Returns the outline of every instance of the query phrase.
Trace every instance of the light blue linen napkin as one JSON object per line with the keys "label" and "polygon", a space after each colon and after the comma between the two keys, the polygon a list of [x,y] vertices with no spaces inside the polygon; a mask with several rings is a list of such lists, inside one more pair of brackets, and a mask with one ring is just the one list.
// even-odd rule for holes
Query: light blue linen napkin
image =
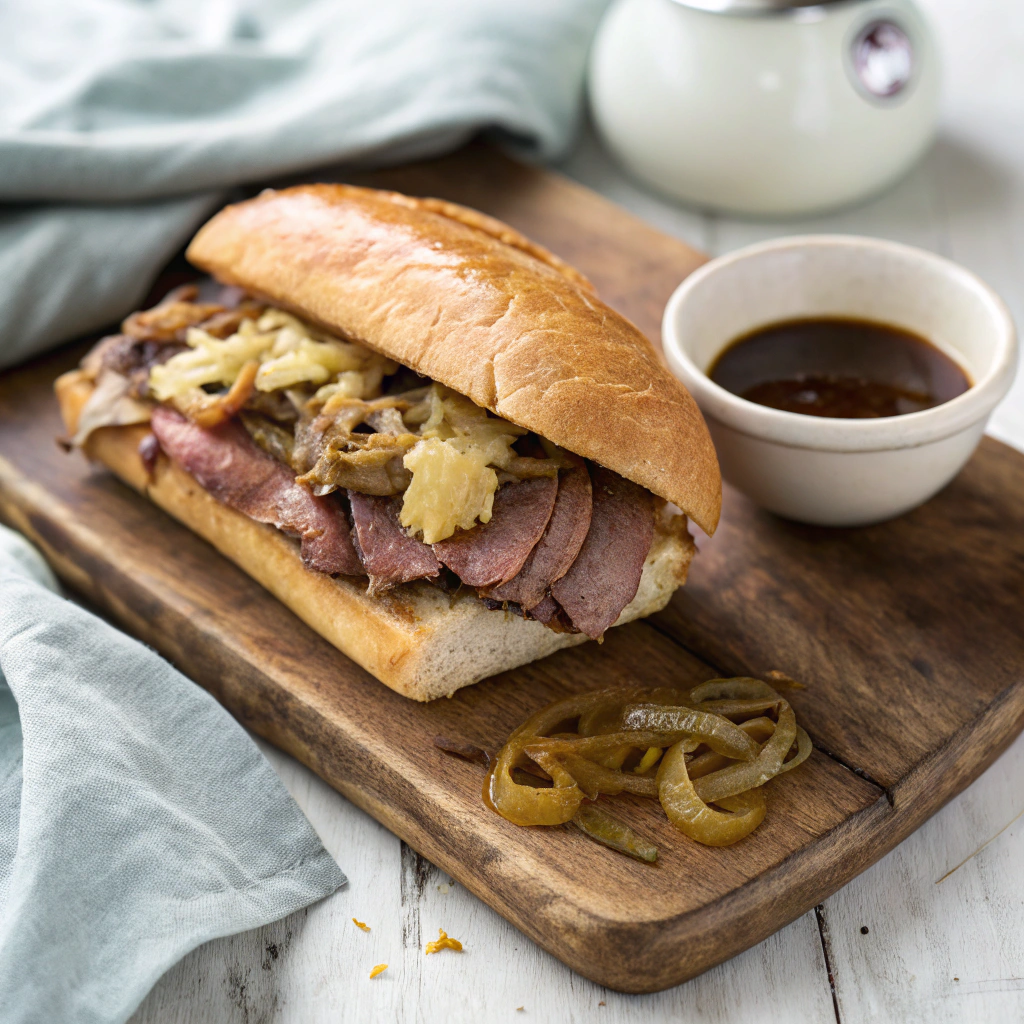
{"label": "light blue linen napkin", "polygon": [[126,1020],[162,973],[188,951],[209,939],[273,921],[331,893],[346,879],[249,735],[211,697],[150,650],[60,596],[44,560],[18,535],[0,526],[0,1019],[6,1024],[109,1024]]}
{"label": "light blue linen napkin", "polygon": [[[137,306],[160,269],[234,185],[341,161],[396,162],[441,153],[487,128],[539,158],[564,152],[580,112],[587,50],[605,0],[68,0],[0,3],[0,368],[15,364],[61,341],[110,324]],[[245,732],[210,697],[150,651],[59,596],[49,570],[30,546],[0,526],[0,1022],[124,1022],[156,979],[186,951],[207,940],[274,920],[335,890],[345,879]]]}
{"label": "light blue linen napkin", "polygon": [[34,0],[0,5],[0,203],[33,204],[0,206],[0,367],[17,363],[58,341],[105,325],[135,307],[156,273],[218,202],[224,187],[340,161],[396,162],[443,152],[488,127],[540,157],[558,156],[568,146],[581,107],[586,51],[607,0],[219,0]]}
{"label": "light blue linen napkin", "polygon": [[[138,305],[158,271],[235,185],[342,161],[395,162],[443,152],[486,128],[538,157],[556,157],[568,147],[581,106],[586,49],[607,0],[36,0],[0,4],[0,368],[16,364],[60,342],[116,321]],[[0,527],[0,1022],[123,1022],[163,971],[190,949],[210,938],[272,921],[333,891],[345,880],[248,736],[212,699],[150,651],[59,596],[46,565],[25,542]]]}

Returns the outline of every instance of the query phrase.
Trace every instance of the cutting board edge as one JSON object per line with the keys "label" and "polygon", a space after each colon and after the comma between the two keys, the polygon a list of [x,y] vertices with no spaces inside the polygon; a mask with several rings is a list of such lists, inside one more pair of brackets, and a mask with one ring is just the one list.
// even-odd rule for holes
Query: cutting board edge
{"label": "cutting board edge", "polygon": [[[397,810],[380,783],[353,781],[331,770],[298,735],[265,716],[254,716],[243,705],[206,686],[242,723],[307,765],[329,784],[507,918],[541,946],[590,979],[619,991],[638,993],[658,991],[679,984],[738,954],[803,914],[882,857],[983,772],[1024,727],[1024,687],[1009,686],[966,726],[894,785],[824,835],[713,903],[687,912],[635,924],[606,918],[578,905],[571,906],[574,926],[566,943],[566,898],[546,888],[525,905],[512,898],[513,892],[522,900],[523,888],[487,867],[476,877],[459,861],[457,843],[443,843],[445,837],[458,835],[459,828],[429,830],[409,808]],[[60,578],[179,664],[188,657],[133,614],[132,607],[61,551],[61,536],[36,528],[42,514],[37,485],[0,458],[0,516],[39,545]],[[621,971],[621,949],[641,949],[650,969]],[[317,708],[293,693],[284,698],[301,705],[302,714],[323,717]],[[73,519],[61,517],[61,528],[75,530]],[[947,789],[934,780],[953,782]]]}
{"label": "cutting board edge", "polygon": [[[765,869],[711,904],[744,927],[741,909],[773,897],[774,882],[793,899],[782,914],[774,904],[768,931],[756,935],[746,928],[747,940],[728,949],[707,949],[709,928],[713,934],[726,930],[709,916],[709,905],[662,919],[670,923],[644,922],[676,935],[673,943],[658,934],[636,959],[648,983],[639,988],[632,978],[619,987],[631,991],[653,991],[679,982],[746,948],[814,904],[881,857],[982,772],[1020,729],[1020,680],[971,707],[972,718],[956,732],[945,734],[945,742],[896,775],[886,791],[809,844]],[[558,177],[556,190],[544,187],[543,172],[517,165],[505,168],[500,190],[479,183],[495,172],[487,153],[475,153],[468,178],[462,157],[447,157],[433,162],[428,185],[417,186],[413,169],[398,169],[411,183],[408,192],[438,194],[498,214],[587,271],[611,305],[629,311],[631,318],[656,341],[664,301],[682,278],[704,257],[574,182]],[[560,918],[552,906],[549,918],[534,910],[542,887],[534,885],[533,902],[516,907],[514,887],[509,885],[505,903],[481,878],[470,884],[468,874],[463,883],[552,953],[586,976],[613,985],[612,975],[584,965],[579,958],[600,948],[616,962],[637,952],[620,944],[627,933],[622,921],[606,921],[599,941],[593,941],[594,930],[568,937],[583,945],[567,951],[564,929],[572,914],[571,896],[585,886],[587,880],[571,879],[575,887],[557,892],[548,879],[545,892],[563,904]],[[170,610],[153,602],[140,608],[117,596],[117,581],[109,575],[91,580],[89,562],[77,563],[78,553],[69,541],[81,539],[73,505],[58,523],[45,507],[46,493],[26,474],[25,481],[35,486],[39,515],[27,518],[16,510],[30,534],[36,524],[53,542],[49,556],[70,586],[126,622],[134,615],[143,628],[158,630],[168,610],[179,616],[188,613],[189,592],[176,593]],[[333,751],[310,745],[300,722],[290,737],[280,726],[280,714],[297,694],[277,695],[263,707],[251,700],[252,727],[323,775]],[[445,867],[444,840],[459,855],[451,836],[432,837],[430,815],[414,807],[406,809],[406,822],[387,825],[410,844]],[[395,808],[354,783],[331,783],[378,820],[387,821]],[[687,962],[678,935],[686,933],[704,961],[684,973],[677,966]],[[210,673],[238,658],[239,651],[228,646],[211,654]],[[844,846],[868,846],[876,842],[885,844],[862,855],[862,861],[843,860]],[[181,629],[162,639],[165,648],[185,645],[196,634]],[[829,872],[813,854],[828,842],[838,868]],[[345,750],[358,749],[365,738],[350,732],[340,738]],[[948,789],[938,800],[929,786],[953,770],[956,777],[944,779]],[[590,231],[590,223],[614,212],[610,230]],[[262,664],[248,666],[287,687],[288,675],[278,677]],[[536,912],[551,941],[545,940],[524,916]],[[798,885],[800,872],[809,872],[816,887]],[[4,518],[4,479],[0,472],[0,519]],[[967,747],[980,735],[986,737],[982,746]],[[1013,446],[987,439],[1018,454]],[[488,209],[497,198],[502,209]],[[614,943],[606,938],[618,927]],[[515,845],[506,843],[510,853],[516,854]],[[679,648],[697,652],[688,643]],[[660,954],[665,963],[652,963]],[[245,686],[238,689],[245,701]],[[641,234],[642,244],[632,243]]]}
{"label": "cutting board edge", "polygon": [[[495,898],[501,891],[479,883],[425,828],[417,835],[401,819],[378,813],[361,793],[326,777],[326,781],[378,820],[397,836],[501,913],[539,945],[585,977],[614,990],[634,994],[652,993],[676,986],[741,953],[809,911],[881,859],[978,778],[1024,730],[1024,687],[1009,687],[967,726],[900,780],[891,790],[880,790],[877,799],[762,874],[706,906],[674,916],[632,924],[586,914],[588,928],[575,930],[576,943],[566,945],[564,930],[549,935],[535,923],[544,917],[524,914],[514,903]],[[620,973],[618,950],[643,946],[647,959],[661,958],[661,965],[637,978],[637,972]],[[603,969],[594,967],[595,940],[601,945]],[[931,783],[936,776],[954,783],[945,789]],[[977,743],[979,728],[987,741]],[[910,793],[920,799],[903,800]],[[823,851],[832,856],[823,861]]]}

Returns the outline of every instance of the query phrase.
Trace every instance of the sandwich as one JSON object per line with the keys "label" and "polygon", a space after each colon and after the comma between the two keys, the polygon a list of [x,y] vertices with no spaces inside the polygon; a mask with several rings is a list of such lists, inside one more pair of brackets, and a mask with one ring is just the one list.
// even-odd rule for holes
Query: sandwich
{"label": "sandwich", "polygon": [[637,328],[600,301],[585,276],[500,221],[452,203],[357,187],[320,184],[267,192],[218,212],[196,235],[185,255],[207,277],[126,318],[120,333],[105,338],[54,385],[70,441],[231,559],[323,637],[389,687],[413,699],[430,700],[659,610],[685,580],[694,551],[688,517],[710,535],[720,517],[721,483],[714,449],[697,405]]}

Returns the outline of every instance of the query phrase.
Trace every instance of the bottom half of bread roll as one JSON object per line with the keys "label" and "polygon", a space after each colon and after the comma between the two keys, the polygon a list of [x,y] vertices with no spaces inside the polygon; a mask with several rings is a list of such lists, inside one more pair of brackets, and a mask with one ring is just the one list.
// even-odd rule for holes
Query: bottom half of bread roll
{"label": "bottom half of bread roll", "polygon": [[[149,432],[148,425],[104,426],[92,432],[83,446],[88,458],[99,462],[214,547],[252,577],[320,635],[390,688],[412,699],[426,701],[453,694],[457,689],[587,640],[585,633],[555,632],[541,622],[487,606],[470,588],[452,595],[424,580],[404,584],[382,594],[370,595],[366,578],[325,575],[304,566],[298,541],[273,526],[258,522],[215,499],[185,470],[162,453],[147,467],[138,448]],[[685,579],[695,549],[683,516],[660,515],[636,594],[613,625],[620,625],[661,610]],[[86,377],[75,371],[57,381],[57,393],[68,434],[75,434],[78,417],[94,386]]]}

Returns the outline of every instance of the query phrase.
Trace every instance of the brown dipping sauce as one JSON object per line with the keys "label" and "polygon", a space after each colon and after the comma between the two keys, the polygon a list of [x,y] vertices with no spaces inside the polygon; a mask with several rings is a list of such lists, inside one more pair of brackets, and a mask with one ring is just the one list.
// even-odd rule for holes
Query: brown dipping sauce
{"label": "brown dipping sauce", "polygon": [[735,340],[718,357],[707,374],[716,383],[746,400],[781,410],[808,415],[839,418],[871,418],[897,416],[935,407],[965,392],[972,383],[962,368],[927,340],[905,330],[877,322],[839,318],[814,318],[788,321],[765,326]]}

